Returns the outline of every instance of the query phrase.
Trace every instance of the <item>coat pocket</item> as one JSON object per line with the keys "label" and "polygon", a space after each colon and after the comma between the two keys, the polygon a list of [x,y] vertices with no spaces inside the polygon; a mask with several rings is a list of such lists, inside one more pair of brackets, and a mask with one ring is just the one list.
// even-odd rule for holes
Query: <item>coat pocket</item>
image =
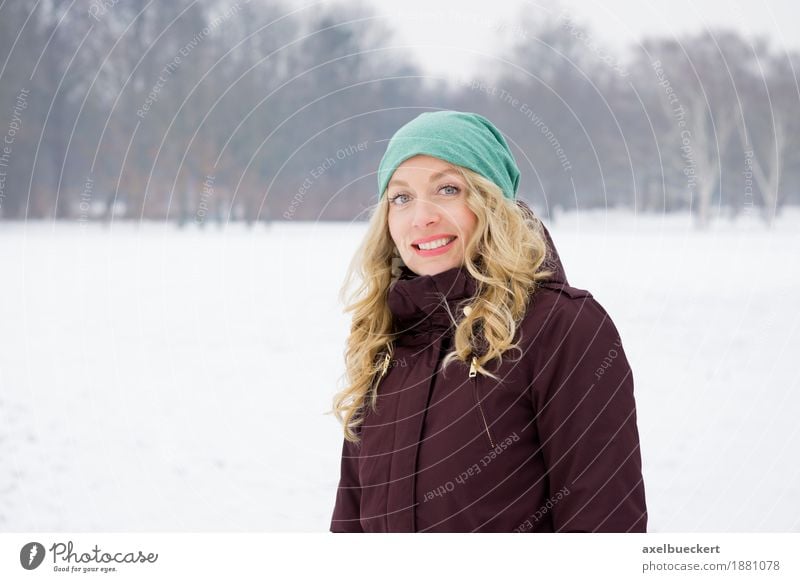
{"label": "coat pocket", "polygon": [[480,430],[484,432],[485,438],[489,445],[490,450],[495,448],[495,441],[487,419],[482,401],[477,374],[477,358],[473,356],[469,375],[473,397],[475,404],[476,414],[478,417]]}

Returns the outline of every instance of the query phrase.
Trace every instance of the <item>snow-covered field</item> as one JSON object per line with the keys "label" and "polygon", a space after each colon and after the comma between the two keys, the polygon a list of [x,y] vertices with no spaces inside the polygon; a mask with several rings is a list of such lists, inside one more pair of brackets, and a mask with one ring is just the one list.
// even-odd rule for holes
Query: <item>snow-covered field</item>
{"label": "snow-covered field", "polygon": [[[94,225],[0,222],[0,531],[327,531],[338,478],[341,433],[333,416],[325,414],[343,371],[342,352],[348,324],[337,298],[344,271],[364,228],[362,224],[281,223],[251,230],[241,227],[177,230],[173,225],[122,223]],[[695,232],[689,216],[637,216],[624,210],[563,214],[550,228],[572,285],[591,290],[615,320],[634,371],[651,531],[800,531],[800,347],[798,297],[800,293],[800,210],[789,209],[771,232],[747,216],[735,223],[718,220],[707,232]]]}

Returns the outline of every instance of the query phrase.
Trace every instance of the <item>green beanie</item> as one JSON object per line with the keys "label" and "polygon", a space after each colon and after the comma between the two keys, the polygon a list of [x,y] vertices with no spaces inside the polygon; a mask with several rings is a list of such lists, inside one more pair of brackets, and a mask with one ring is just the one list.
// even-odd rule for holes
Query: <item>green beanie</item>
{"label": "green beanie", "polygon": [[487,119],[479,114],[457,111],[437,111],[422,113],[399,129],[390,140],[378,170],[378,200],[382,197],[393,174],[399,165],[415,155],[428,155],[474,171],[498,185],[506,197],[513,200],[516,196],[520,178],[519,169],[505,139],[497,128]]}

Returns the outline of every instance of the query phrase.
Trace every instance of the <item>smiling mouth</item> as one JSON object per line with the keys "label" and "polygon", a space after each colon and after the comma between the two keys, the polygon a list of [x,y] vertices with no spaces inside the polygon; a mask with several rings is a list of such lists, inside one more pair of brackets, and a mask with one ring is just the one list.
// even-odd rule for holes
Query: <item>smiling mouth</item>
{"label": "smiling mouth", "polygon": [[412,248],[413,247],[418,250],[427,251],[435,250],[442,247],[446,246],[453,242],[457,237],[452,237],[444,237],[436,240],[418,244],[412,244]]}

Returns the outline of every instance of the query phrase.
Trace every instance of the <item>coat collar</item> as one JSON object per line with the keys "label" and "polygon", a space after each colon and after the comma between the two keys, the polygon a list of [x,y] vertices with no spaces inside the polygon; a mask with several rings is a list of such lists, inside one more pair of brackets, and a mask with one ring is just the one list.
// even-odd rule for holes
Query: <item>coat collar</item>
{"label": "coat collar", "polygon": [[387,302],[395,323],[395,332],[400,333],[409,332],[413,334],[429,331],[444,331],[463,317],[462,309],[476,293],[477,282],[462,265],[434,275],[417,275],[406,266],[402,266],[400,276],[393,284],[389,292]]}

